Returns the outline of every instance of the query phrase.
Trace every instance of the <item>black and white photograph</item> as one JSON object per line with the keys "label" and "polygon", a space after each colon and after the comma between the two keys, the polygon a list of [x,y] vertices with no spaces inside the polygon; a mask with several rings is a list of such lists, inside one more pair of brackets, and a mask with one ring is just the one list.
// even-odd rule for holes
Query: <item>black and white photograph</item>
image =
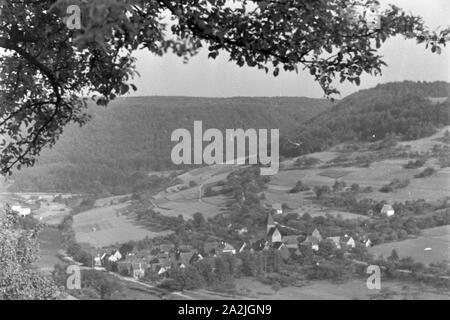
{"label": "black and white photograph", "polygon": [[[0,300],[148,300],[144,303],[184,319],[267,317],[283,310],[277,302],[303,300],[450,300],[450,47],[450,1],[443,0],[0,0]],[[302,304],[284,309],[292,312]]]}

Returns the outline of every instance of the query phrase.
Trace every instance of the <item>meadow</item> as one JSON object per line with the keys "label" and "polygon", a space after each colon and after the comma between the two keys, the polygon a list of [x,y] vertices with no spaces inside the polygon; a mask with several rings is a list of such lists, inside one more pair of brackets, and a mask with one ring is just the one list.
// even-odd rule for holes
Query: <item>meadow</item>
{"label": "meadow", "polygon": [[[387,258],[395,248],[400,258],[407,257],[412,257],[415,261],[425,263],[423,264],[436,263],[446,261],[450,264],[450,226],[443,226],[434,228],[422,230],[421,236],[413,239],[409,239],[401,241],[377,245],[369,249],[369,252],[377,256],[382,255]],[[431,250],[424,250],[427,248],[431,248]]]}
{"label": "meadow", "polygon": [[390,296],[387,298],[398,300],[409,299],[413,300],[416,299],[433,300],[437,299],[450,300],[450,295],[439,291],[434,288],[425,286],[421,286],[399,281],[381,281],[381,290],[368,290],[365,278],[353,279],[343,283],[332,283],[325,281],[317,281],[310,283],[306,283],[302,286],[291,286],[275,290],[271,286],[263,284],[253,279],[247,278],[240,278],[236,283],[235,292],[242,294],[252,299],[265,300],[365,300],[374,299],[379,295]]}
{"label": "meadow", "polygon": [[153,232],[138,224],[132,214],[126,214],[128,203],[123,203],[116,205],[111,205],[92,209],[81,213],[74,216],[73,228],[75,232],[77,243],[88,243],[95,247],[101,247],[119,243],[123,243],[132,240],[140,240],[146,237],[152,238],[169,234],[169,231],[157,232]]}

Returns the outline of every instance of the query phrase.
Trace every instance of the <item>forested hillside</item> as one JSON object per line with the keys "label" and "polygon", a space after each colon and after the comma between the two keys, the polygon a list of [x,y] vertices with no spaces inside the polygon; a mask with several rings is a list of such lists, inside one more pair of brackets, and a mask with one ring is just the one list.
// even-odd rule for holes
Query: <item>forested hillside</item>
{"label": "forested hillside", "polygon": [[289,132],[329,107],[331,102],[321,99],[297,98],[201,98],[179,97],[138,97],[119,99],[106,108],[98,107],[91,107],[92,120],[82,128],[76,126],[68,127],[53,149],[44,151],[35,167],[24,169],[14,175],[15,181],[13,189],[40,191],[112,193],[117,194],[128,192],[135,182],[132,176],[137,172],[144,172],[174,168],[169,155],[175,143],[170,141],[171,133],[178,128],[185,128],[192,132],[194,120],[203,120],[203,129],[216,128],[223,130],[227,128],[279,128],[282,134]]}
{"label": "forested hillside", "polygon": [[[324,150],[339,143],[349,141],[375,141],[383,139],[389,134],[395,135],[402,140],[413,140],[433,134],[438,127],[450,124],[450,107],[449,100],[434,98],[450,97],[450,83],[436,82],[431,83],[406,81],[404,82],[383,84],[367,90],[362,90],[345,98],[329,109],[318,115],[289,134],[281,144],[281,154],[288,156],[294,156]],[[295,148],[287,140],[288,136],[292,140],[303,142],[301,148]]]}
{"label": "forested hillside", "polygon": [[[223,130],[230,128],[279,128],[281,133],[281,154],[289,157],[323,150],[344,141],[378,141],[392,133],[404,141],[432,135],[439,126],[450,124],[450,105],[448,100],[435,98],[449,97],[450,84],[443,82],[405,82],[382,84],[374,88],[360,91],[332,105],[329,101],[321,99],[295,98],[203,98],[181,97],[140,97],[119,99],[106,108],[91,107],[92,120],[82,128],[74,126],[68,128],[53,149],[44,151],[36,166],[22,170],[14,175],[15,181],[14,190],[102,193],[100,194],[122,194],[132,190],[136,181],[134,174],[175,168],[170,159],[171,150],[175,143],[170,141],[171,132],[178,128],[185,128],[192,132],[194,120],[203,120],[203,129],[216,128]],[[299,149],[292,142],[304,142]]]}

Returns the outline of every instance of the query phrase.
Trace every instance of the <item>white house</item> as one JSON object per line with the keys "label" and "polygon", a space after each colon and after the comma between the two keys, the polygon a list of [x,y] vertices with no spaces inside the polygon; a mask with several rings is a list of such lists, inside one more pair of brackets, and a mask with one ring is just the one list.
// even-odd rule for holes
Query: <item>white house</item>
{"label": "white house", "polygon": [[272,204],[272,212],[275,214],[283,214],[283,212],[282,205],[279,203],[276,203]]}
{"label": "white house", "polygon": [[94,259],[94,266],[97,267],[101,267],[102,265],[102,261],[100,256],[98,254]]}
{"label": "white house", "polygon": [[381,212],[381,214],[386,216],[389,217],[394,215],[395,213],[395,212],[392,206],[388,204],[386,204],[382,207]]}
{"label": "white house", "polygon": [[162,275],[167,272],[170,268],[170,266],[165,266],[167,267],[161,266],[157,272],[158,275]]}
{"label": "white house", "polygon": [[19,216],[24,217],[29,215],[30,213],[31,215],[31,209],[27,207],[23,207],[19,205],[13,205],[11,208],[12,211],[16,212]]}
{"label": "white house", "polygon": [[222,241],[218,249],[224,254],[236,254],[236,251],[234,247],[230,244],[226,242]]}
{"label": "white house", "polygon": [[248,233],[248,228],[244,227],[242,228],[239,230],[238,229],[238,234],[241,235],[246,234],[244,233]]}
{"label": "white house", "polygon": [[132,265],[132,269],[133,273],[132,275],[135,280],[140,279],[145,276],[145,270],[142,265],[141,263],[135,263],[133,264]]}
{"label": "white house", "polygon": [[365,242],[365,247],[367,248],[371,247],[372,243],[370,239],[367,239]]}
{"label": "white house", "polygon": [[276,226],[269,231],[267,235],[267,239],[273,243],[282,242],[282,236],[280,232]]}
{"label": "white house", "polygon": [[356,244],[354,239],[351,237],[350,238],[346,243],[346,245],[352,248],[355,248]]}
{"label": "white house", "polygon": [[122,257],[122,256],[119,250],[116,250],[112,255],[108,257],[108,260],[111,262],[115,262],[119,261]]}

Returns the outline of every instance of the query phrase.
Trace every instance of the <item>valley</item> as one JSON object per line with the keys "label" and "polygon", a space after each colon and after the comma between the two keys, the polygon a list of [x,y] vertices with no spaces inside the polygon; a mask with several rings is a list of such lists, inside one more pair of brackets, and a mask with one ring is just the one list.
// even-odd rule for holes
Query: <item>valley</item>
{"label": "valley", "polygon": [[[124,277],[121,281],[134,281],[150,290],[163,291],[189,299],[210,298],[278,299],[449,299],[450,255],[450,137],[450,119],[441,117],[444,111],[450,111],[447,99],[428,106],[428,100],[412,99],[410,90],[416,86],[427,92],[429,86],[406,83],[404,97],[385,86],[353,95],[331,107],[324,102],[305,99],[226,99],[231,116],[227,112],[221,128],[234,121],[242,124],[273,127],[286,123],[282,139],[304,142],[305,146],[293,149],[284,144],[279,173],[272,176],[260,176],[259,166],[227,164],[222,165],[173,167],[162,159],[171,147],[161,136],[146,146],[143,131],[169,135],[171,129],[195,118],[197,112],[207,115],[208,126],[217,125],[219,120],[214,117],[219,101],[212,99],[188,99],[186,110],[173,104],[180,103],[179,98],[130,98],[134,115],[127,114],[120,106],[113,106],[112,115],[100,112],[87,130],[92,137],[75,134],[63,137],[55,149],[44,154],[39,164],[14,176],[14,180],[0,186],[0,201],[31,208],[30,217],[46,226],[40,238],[42,256],[35,267],[50,274],[53,266],[76,261],[88,269]],[[393,112],[413,100],[410,110],[400,111],[409,121],[386,120],[386,126],[372,126],[373,136],[363,128],[352,126],[350,138],[346,128],[338,129],[333,138],[329,133],[348,119],[350,111],[366,110],[370,116],[378,117],[380,112],[390,113],[387,103],[379,103],[380,91],[392,94],[386,100],[394,103]],[[365,267],[374,264],[382,268],[382,290],[367,289]],[[157,103],[169,105],[178,118],[157,132],[157,121],[164,119]],[[430,113],[426,131],[420,131],[416,121],[425,111]],[[253,122],[238,121],[239,116],[253,118],[259,107],[268,110]],[[237,103],[251,104],[246,114],[233,115]],[[306,111],[311,123],[296,123]],[[216,106],[211,111],[202,106],[208,102]],[[438,83],[434,89],[441,95],[442,84]],[[143,107],[147,102],[155,106],[147,110]],[[195,105],[199,100],[202,104],[197,111]],[[145,119],[140,124],[136,113]],[[155,127],[143,129],[149,122]],[[116,128],[120,133],[109,135]],[[162,118],[150,120],[155,115]]]}

